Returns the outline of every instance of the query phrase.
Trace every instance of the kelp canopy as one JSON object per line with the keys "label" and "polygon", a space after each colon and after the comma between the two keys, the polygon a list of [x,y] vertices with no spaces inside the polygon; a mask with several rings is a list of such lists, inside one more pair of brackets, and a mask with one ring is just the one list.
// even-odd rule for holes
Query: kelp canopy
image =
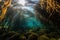
{"label": "kelp canopy", "polygon": [[13,0],[0,0],[0,22],[3,20],[6,14],[8,7],[11,6],[11,1]]}
{"label": "kelp canopy", "polygon": [[60,1],[58,0],[40,0],[40,3],[36,5],[35,9],[36,11],[37,16],[43,23],[43,24],[47,25],[47,29],[54,30],[55,31],[59,31],[60,27]]}
{"label": "kelp canopy", "polygon": [[[31,20],[33,20],[34,22],[31,21],[29,21],[30,20],[30,17],[28,17],[29,18],[27,24],[24,22],[24,20],[23,21],[20,21],[21,19],[20,18],[22,18],[21,16],[21,13],[24,14],[24,16],[26,17],[26,16],[29,16],[31,14],[32,15],[33,14],[35,18],[35,16],[38,16],[38,19],[40,19],[43,22],[43,24],[48,25],[48,28],[52,28],[54,24],[54,26],[58,26],[57,28],[60,26],[60,1],[59,0],[40,0],[39,4],[38,3],[32,2],[31,1],[27,4],[32,3],[32,4],[37,4],[36,8],[35,6],[33,6],[33,9],[35,7],[35,12],[31,13],[28,11],[29,13],[27,13],[28,15],[25,15],[25,10],[24,9],[22,11],[24,10],[24,13],[20,12],[21,11],[21,9],[18,9],[21,6],[21,4],[19,4],[17,5],[17,2],[15,2],[13,1],[12,5],[11,5],[12,7],[8,9],[7,12],[5,16],[3,15],[5,18],[3,22],[1,22],[0,27],[2,23],[3,26],[7,25],[7,26],[10,26],[11,27],[12,26],[12,27],[15,27],[15,25],[17,25],[16,27],[18,26],[19,28],[21,25],[24,27],[22,24],[24,23],[24,25],[26,24],[27,25],[29,23],[30,26],[30,22],[32,22],[32,24],[34,24],[34,22],[36,22],[36,21],[34,21],[35,19],[33,20],[33,18],[31,18]],[[18,7],[17,9],[12,9],[16,7]],[[36,13],[37,15],[34,14],[35,12],[38,12],[38,13]],[[27,18],[25,18],[27,22]],[[28,7],[25,7],[25,8],[28,8]],[[32,8],[29,8],[29,10]],[[38,24],[40,26],[40,24],[39,23]],[[39,20],[38,22],[40,22]],[[53,29],[57,27],[55,27]],[[4,13],[1,13],[4,14]],[[18,16],[18,15],[20,15]],[[19,19],[17,20],[17,19]],[[14,20],[16,20],[14,21]],[[15,21],[17,21],[15,22]],[[5,22],[3,23],[3,22]],[[4,25],[4,24],[6,24]],[[10,2],[11,3],[11,2]],[[10,4],[9,5],[10,5]],[[19,11],[19,12],[18,11]],[[17,15],[16,15],[17,14]],[[15,15],[16,15],[16,16]],[[23,15],[22,15],[23,16]],[[2,16],[1,16],[2,17]],[[23,18],[24,19],[24,18]],[[37,19],[37,18],[36,18]],[[37,24],[37,23],[36,24]],[[49,25],[48,25],[49,24]],[[34,26],[35,27],[35,26]],[[15,29],[15,28],[14,29]]]}
{"label": "kelp canopy", "polygon": [[40,14],[39,17],[39,18],[44,20],[47,21],[52,21],[55,25],[60,26],[59,23],[60,25],[60,1],[58,0],[40,0],[40,2],[36,7],[37,12]]}
{"label": "kelp canopy", "polygon": [[60,3],[59,0],[40,0],[40,4],[41,8],[45,8],[47,12],[49,12],[51,16],[52,14],[50,13],[57,12],[60,14],[60,9],[59,11],[60,7]]}
{"label": "kelp canopy", "polygon": [[[30,12],[31,12],[26,10],[25,8],[23,11],[22,9],[16,10],[16,9],[11,8],[8,10],[8,12],[7,12],[8,14],[6,16],[5,20],[2,22],[4,27],[5,27],[5,25],[10,26],[8,29],[3,28],[1,29],[1,27],[0,27],[0,32],[1,34],[0,34],[0,38],[1,40],[60,40],[60,1],[59,0],[40,0],[39,4],[37,4],[37,6],[35,7],[35,13],[36,13],[36,15],[33,14],[33,13]],[[37,25],[36,27],[38,27],[38,28],[32,30],[26,30],[27,29],[28,29],[25,25],[29,24],[28,27],[30,26],[31,27],[32,26],[32,27],[35,27],[35,26],[32,26],[34,24],[35,25],[38,24],[40,26],[39,23],[41,21],[48,30],[47,31],[45,29],[44,30],[38,27]],[[11,32],[10,27],[13,27],[12,29],[14,30]],[[36,17],[37,19],[40,19],[40,20],[36,20],[34,17]],[[19,33],[14,32],[16,30],[16,31],[19,31]],[[31,26],[31,22],[33,22]],[[37,22],[38,21],[38,23]],[[26,24],[26,23],[28,23]],[[1,26],[1,24],[0,25]],[[4,24],[6,24],[4,25]],[[15,5],[16,6],[16,5]],[[31,9],[31,8],[30,8]],[[37,17],[36,16],[37,16]],[[11,21],[12,21],[12,22]],[[3,22],[4,22],[4,23]],[[35,24],[36,23],[36,24]],[[8,24],[8,25],[7,24]],[[26,31],[25,31],[26,30]]]}

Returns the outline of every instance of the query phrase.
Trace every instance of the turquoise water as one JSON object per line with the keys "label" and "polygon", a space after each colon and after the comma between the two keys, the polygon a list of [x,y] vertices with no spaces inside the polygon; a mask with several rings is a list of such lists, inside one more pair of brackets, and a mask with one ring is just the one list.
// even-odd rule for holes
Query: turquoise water
{"label": "turquoise water", "polygon": [[44,28],[44,26],[41,22],[41,20],[40,22],[37,18],[33,17],[29,17],[31,18],[27,18],[26,21],[26,26],[30,28],[36,28],[41,27],[39,28]]}
{"label": "turquoise water", "polygon": [[36,18],[32,17],[28,18],[27,17],[26,22],[27,26],[32,27],[40,26],[41,24]]}
{"label": "turquoise water", "polygon": [[[7,20],[5,20],[3,25],[6,26],[8,26],[15,29],[15,28],[19,29],[17,28],[25,28],[23,27],[28,28],[39,28],[37,27],[44,28],[45,27],[39,19],[35,16],[34,5],[30,6],[23,6],[22,8],[18,9],[16,6],[12,7],[14,12],[12,12],[10,13],[12,14],[5,19]],[[17,9],[17,10],[13,8],[16,7]],[[12,17],[10,16],[13,15]],[[11,8],[10,10],[11,12]],[[19,7],[19,6],[18,5],[18,7]],[[11,18],[11,19],[10,20],[10,18]]]}

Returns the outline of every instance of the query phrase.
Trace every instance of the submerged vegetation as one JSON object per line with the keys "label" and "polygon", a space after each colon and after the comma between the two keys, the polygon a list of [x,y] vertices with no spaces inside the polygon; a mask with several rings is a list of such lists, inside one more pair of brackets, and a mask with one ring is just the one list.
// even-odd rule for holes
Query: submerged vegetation
{"label": "submerged vegetation", "polygon": [[[1,21],[0,22],[0,40],[60,40],[60,1],[58,0],[40,0],[40,2],[38,3],[35,4],[37,5],[32,6],[34,7],[28,8],[32,5],[29,5],[29,7],[25,7],[24,5],[24,7],[20,4],[15,4],[16,2],[13,3],[14,5],[8,8],[7,12],[6,13],[5,18]],[[35,2],[30,1],[30,3],[34,3]],[[22,8],[19,8],[20,7]],[[27,8],[29,9],[26,9]]]}
{"label": "submerged vegetation", "polygon": [[59,30],[60,32],[60,1],[58,0],[40,0],[40,2],[37,6],[36,4],[35,10],[36,8],[36,12],[38,19],[40,19],[42,21],[45,26],[47,26],[46,29],[53,31],[55,31],[59,33],[60,33]]}
{"label": "submerged vegetation", "polygon": [[60,35],[58,33],[54,32],[47,32],[46,30],[42,29],[38,30],[39,32],[34,31],[36,30],[29,30],[22,33],[20,31],[20,33],[12,31],[11,31],[7,29],[2,28],[1,30],[0,28],[0,40],[60,40]]}

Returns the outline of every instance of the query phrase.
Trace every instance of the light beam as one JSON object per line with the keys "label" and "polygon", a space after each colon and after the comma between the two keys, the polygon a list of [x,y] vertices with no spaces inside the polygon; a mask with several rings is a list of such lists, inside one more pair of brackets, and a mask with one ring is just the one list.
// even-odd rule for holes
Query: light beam
{"label": "light beam", "polygon": [[26,3],[26,0],[19,0],[18,3],[19,4],[23,5],[23,7]]}

